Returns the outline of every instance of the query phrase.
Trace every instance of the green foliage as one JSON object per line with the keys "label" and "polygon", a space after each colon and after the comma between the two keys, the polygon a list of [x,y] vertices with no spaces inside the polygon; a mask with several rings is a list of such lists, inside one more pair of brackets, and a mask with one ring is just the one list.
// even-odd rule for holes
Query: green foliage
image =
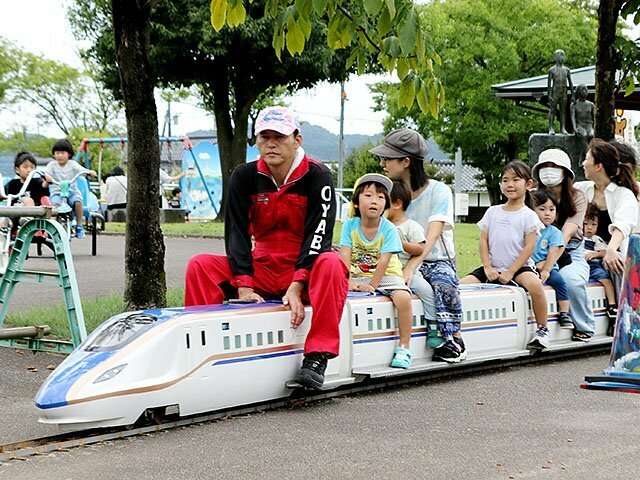
{"label": "green foliage", "polygon": [[[440,0],[421,8],[421,16],[435,48],[442,57],[442,82],[447,91],[448,101],[442,105],[439,118],[424,114],[424,106],[407,108],[404,80],[401,84],[379,84],[373,90],[378,110],[388,111],[389,116],[385,121],[385,130],[407,126],[418,129],[425,137],[433,136],[445,152],[453,153],[458,147],[462,148],[464,161],[480,169],[487,184],[497,201],[497,181],[502,165],[509,160],[518,158],[526,159],[528,138],[534,132],[546,131],[547,115],[516,107],[512,102],[492,96],[490,87],[494,84],[545,74],[553,63],[552,52],[559,47],[566,50],[568,66],[574,68],[594,63],[596,23],[594,19],[568,2],[560,0],[521,0],[515,9],[511,0]],[[425,103],[425,98],[418,97],[418,103]]]}
{"label": "green foliage", "polygon": [[16,47],[10,42],[1,37],[0,38],[0,103],[4,100],[6,91],[11,87],[11,83],[17,69],[18,70],[20,53]]}
{"label": "green foliage", "polygon": [[39,111],[38,117],[45,123],[53,123],[66,135],[70,135],[73,129],[92,130],[104,130],[111,126],[121,112],[121,106],[95,81],[90,71],[82,72],[61,62],[51,60],[29,52],[18,52],[18,67],[12,75],[8,101],[14,104],[24,102],[38,107]]}
{"label": "green foliage", "polygon": [[[397,100],[399,106],[411,107],[418,96],[419,108],[437,117],[439,106],[444,102],[444,89],[434,64],[440,65],[440,59],[427,35],[424,22],[412,0],[267,0],[264,5],[264,16],[275,20],[272,43],[279,60],[285,47],[291,56],[299,55],[305,50],[313,29],[313,18],[321,18],[327,26],[327,44],[333,49],[350,49],[347,67],[356,66],[359,74],[363,74],[368,64],[377,63],[390,73],[396,70],[402,82],[402,88]],[[254,5],[253,0],[211,0],[210,5],[211,24],[216,31],[220,31],[225,25],[236,26],[243,22],[243,15],[239,14],[242,4]]]}
{"label": "green foliage", "polygon": [[51,153],[51,147],[56,139],[47,138],[40,135],[28,135],[23,131],[15,131],[10,133],[0,134],[0,152],[13,155],[21,151],[27,151],[44,158],[50,157]]}
{"label": "green foliage", "polygon": [[[343,168],[343,184],[345,188],[352,188],[358,178],[367,173],[379,173],[384,174],[377,157],[367,151],[374,147],[371,142],[366,142],[354,150],[345,160]],[[337,173],[334,179],[337,185]]]}

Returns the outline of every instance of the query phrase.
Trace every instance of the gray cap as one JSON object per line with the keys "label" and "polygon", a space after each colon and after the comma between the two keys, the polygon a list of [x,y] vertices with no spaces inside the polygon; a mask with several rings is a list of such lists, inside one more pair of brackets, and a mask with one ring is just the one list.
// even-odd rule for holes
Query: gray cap
{"label": "gray cap", "polygon": [[398,158],[411,157],[418,160],[424,160],[428,152],[428,144],[418,132],[408,128],[403,128],[389,133],[385,138],[384,143],[369,150],[369,152],[380,157],[391,158]]}
{"label": "gray cap", "polygon": [[371,182],[380,184],[390,193],[392,189],[393,183],[391,179],[381,174],[373,173],[368,173],[359,178],[355,183],[354,187],[355,189],[358,185]]}

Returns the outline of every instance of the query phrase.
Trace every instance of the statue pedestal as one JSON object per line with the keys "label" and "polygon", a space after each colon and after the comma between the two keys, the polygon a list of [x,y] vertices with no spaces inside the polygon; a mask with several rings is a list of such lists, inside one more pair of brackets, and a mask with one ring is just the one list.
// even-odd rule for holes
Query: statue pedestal
{"label": "statue pedestal", "polygon": [[584,159],[588,142],[586,137],[580,136],[573,134],[566,135],[558,134],[553,135],[547,134],[532,134],[529,139],[529,159],[531,167],[537,163],[540,153],[545,150],[551,148],[557,148],[566,152],[570,157],[573,171],[575,175],[575,181],[585,180],[582,164]]}

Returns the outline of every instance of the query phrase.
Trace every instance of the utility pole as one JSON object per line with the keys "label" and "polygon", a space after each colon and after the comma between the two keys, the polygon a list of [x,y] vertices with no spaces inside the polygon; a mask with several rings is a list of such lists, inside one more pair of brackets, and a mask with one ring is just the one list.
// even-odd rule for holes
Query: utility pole
{"label": "utility pole", "polygon": [[168,137],[171,137],[171,101],[169,100],[167,104],[167,109],[164,120],[162,133],[161,136],[164,137],[165,135],[165,128],[167,131]]}
{"label": "utility pole", "polygon": [[341,189],[343,188],[343,177],[344,155],[344,112],[346,97],[346,93],[344,89],[344,81],[341,81],[340,85],[341,89],[341,104],[340,121],[339,144],[338,171],[338,188]]}

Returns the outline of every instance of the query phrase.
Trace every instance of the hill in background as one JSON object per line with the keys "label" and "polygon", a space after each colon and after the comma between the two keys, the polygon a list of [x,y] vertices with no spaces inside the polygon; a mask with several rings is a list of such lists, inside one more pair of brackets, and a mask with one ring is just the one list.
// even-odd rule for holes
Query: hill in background
{"label": "hill in background", "polygon": [[[311,157],[324,162],[338,162],[339,135],[334,134],[322,127],[305,122],[301,122],[301,132],[303,136],[303,146],[306,153]],[[345,146],[346,156],[363,144],[368,143],[377,144],[382,141],[383,135],[381,134],[369,136],[358,134],[347,134],[345,137]],[[428,138],[429,150],[428,159],[447,159],[451,156],[442,152],[436,142]],[[187,133],[188,136],[211,136],[216,134],[212,131],[208,130],[200,130]]]}

